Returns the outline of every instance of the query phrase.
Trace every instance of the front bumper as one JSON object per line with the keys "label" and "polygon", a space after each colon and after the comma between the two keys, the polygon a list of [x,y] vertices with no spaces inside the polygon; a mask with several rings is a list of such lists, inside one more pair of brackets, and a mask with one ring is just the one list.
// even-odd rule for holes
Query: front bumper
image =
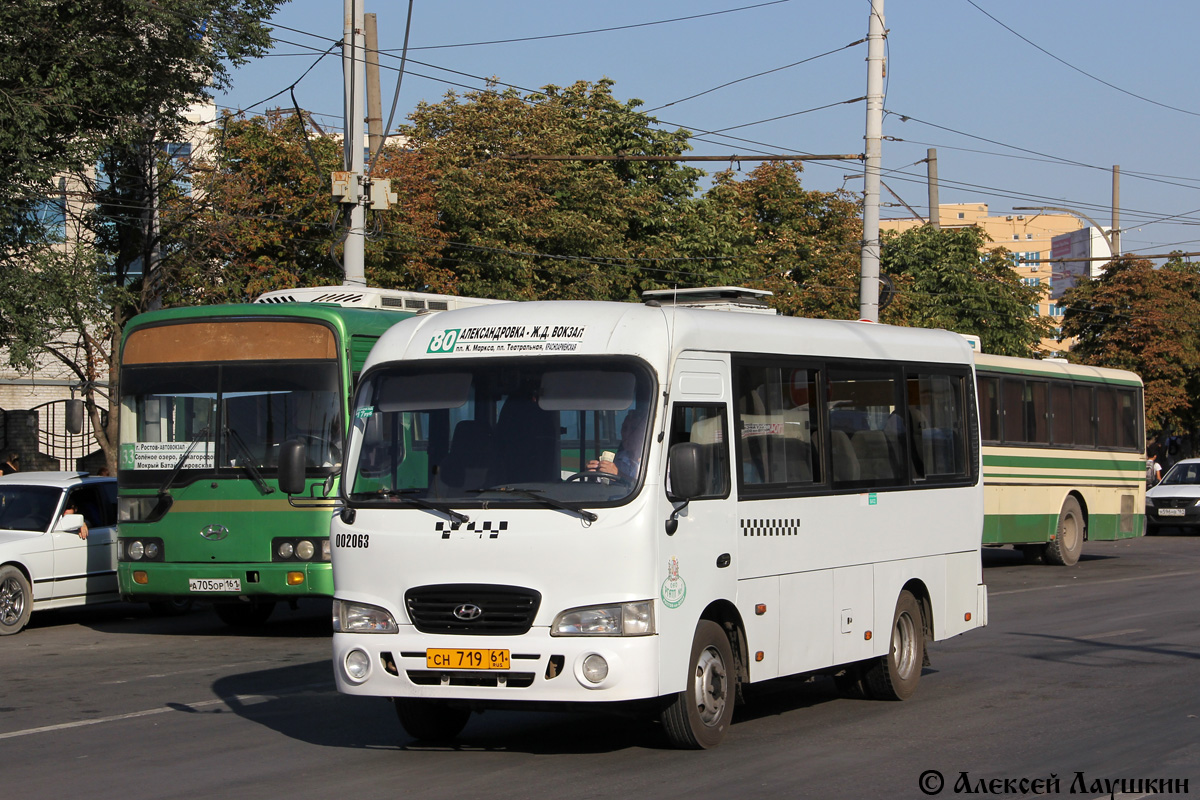
{"label": "front bumper", "polygon": [[[333,570],[329,562],[281,562],[222,564],[184,564],[153,562],[120,562],[117,567],[122,598],[133,601],[174,596],[186,596],[200,600],[218,600],[239,597],[265,598],[269,597],[292,598],[333,595]],[[192,580],[212,582],[231,580],[238,580],[239,588],[235,591],[193,591],[190,586]],[[289,582],[289,572],[294,577]]]}
{"label": "front bumper", "polygon": [[[402,625],[398,634],[335,633],[333,639],[334,671],[338,689],[345,694],[468,701],[482,705],[518,703],[592,703],[636,700],[659,697],[659,638],[655,635],[635,637],[551,637],[547,628],[534,628],[520,636],[465,636],[420,634],[410,625]],[[504,670],[430,668],[425,657],[427,648],[500,649],[510,652],[510,669]],[[607,677],[595,683],[584,675],[584,660],[599,655],[607,666]],[[360,680],[350,677],[346,660],[354,650],[366,653],[366,672]]]}

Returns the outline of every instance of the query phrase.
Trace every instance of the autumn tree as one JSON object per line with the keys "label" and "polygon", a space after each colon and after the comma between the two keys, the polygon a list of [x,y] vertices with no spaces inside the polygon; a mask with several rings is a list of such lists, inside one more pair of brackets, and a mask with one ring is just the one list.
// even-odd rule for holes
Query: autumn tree
{"label": "autumn tree", "polygon": [[[249,301],[264,291],[310,285],[340,284],[344,278],[341,247],[346,232],[341,210],[331,197],[331,173],[342,168],[342,139],[317,134],[296,114],[275,112],[264,117],[224,117],[210,135],[210,155],[192,163],[193,191],[170,204],[165,240],[172,254],[164,261],[172,273],[167,305]],[[438,225],[428,158],[394,141],[385,145],[374,169],[374,177],[391,180],[400,201],[389,209],[369,212],[365,264],[367,281],[372,286],[444,293],[457,292],[456,276],[437,264],[445,237]]]}
{"label": "autumn tree", "polygon": [[1076,338],[1069,357],[1083,364],[1124,369],[1139,373],[1144,383],[1147,428],[1152,432],[1195,433],[1200,427],[1200,269],[1176,258],[1160,269],[1147,260],[1124,257],[1113,261],[1097,279],[1082,279],[1064,295],[1063,336]]}
{"label": "autumn tree", "polygon": [[979,336],[983,351],[994,354],[1027,357],[1036,355],[1039,342],[1050,333],[1049,322],[1036,316],[1036,307],[1046,289],[1023,285],[1008,254],[1003,248],[986,249],[987,236],[979,227],[936,229],[931,226],[922,226],[902,232],[885,234],[881,251],[881,269],[898,283],[897,299],[892,313],[897,321],[913,326],[945,329]]}

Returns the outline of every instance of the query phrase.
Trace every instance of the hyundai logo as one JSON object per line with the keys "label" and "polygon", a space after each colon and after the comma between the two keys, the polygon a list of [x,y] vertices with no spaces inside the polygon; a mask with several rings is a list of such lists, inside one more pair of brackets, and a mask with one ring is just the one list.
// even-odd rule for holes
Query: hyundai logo
{"label": "hyundai logo", "polygon": [[479,607],[470,603],[457,606],[453,611],[453,615],[458,619],[464,621],[472,621],[477,619],[483,614],[483,610]]}
{"label": "hyundai logo", "polygon": [[218,541],[223,540],[228,537],[229,531],[224,525],[208,525],[200,531],[200,535],[204,538],[211,541]]}

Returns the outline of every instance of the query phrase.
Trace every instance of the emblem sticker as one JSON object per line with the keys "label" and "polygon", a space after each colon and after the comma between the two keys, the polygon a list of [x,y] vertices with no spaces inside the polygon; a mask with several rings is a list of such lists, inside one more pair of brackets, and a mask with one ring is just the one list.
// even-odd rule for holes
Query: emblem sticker
{"label": "emblem sticker", "polygon": [[679,574],[679,563],[677,557],[672,557],[668,563],[668,576],[663,582],[660,594],[663,603],[669,608],[677,608],[684,602],[686,595],[686,584]]}

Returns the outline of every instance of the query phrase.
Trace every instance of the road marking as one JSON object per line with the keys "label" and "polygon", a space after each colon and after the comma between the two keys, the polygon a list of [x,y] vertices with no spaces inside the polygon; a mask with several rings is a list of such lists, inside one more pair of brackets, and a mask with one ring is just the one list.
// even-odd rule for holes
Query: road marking
{"label": "road marking", "polygon": [[[1200,575],[1200,570],[1191,570],[1178,572],[1162,573],[1152,575],[1092,581],[1086,581],[1085,585],[1090,586],[1150,580],[1159,580],[1164,578]],[[1057,584],[994,592],[989,590],[988,595],[992,597],[1064,588],[1078,588],[1081,583]]]}
{"label": "road marking", "polygon": [[250,694],[184,704],[173,703],[167,706],[105,717],[70,722],[4,733],[0,733],[0,740],[23,737],[35,734],[66,730],[131,719],[140,718],[174,712],[185,712],[216,705],[227,705],[232,709],[233,704],[245,704],[276,699],[285,694],[292,694],[315,689],[332,689],[332,682],[326,682],[282,689],[271,695]]}

